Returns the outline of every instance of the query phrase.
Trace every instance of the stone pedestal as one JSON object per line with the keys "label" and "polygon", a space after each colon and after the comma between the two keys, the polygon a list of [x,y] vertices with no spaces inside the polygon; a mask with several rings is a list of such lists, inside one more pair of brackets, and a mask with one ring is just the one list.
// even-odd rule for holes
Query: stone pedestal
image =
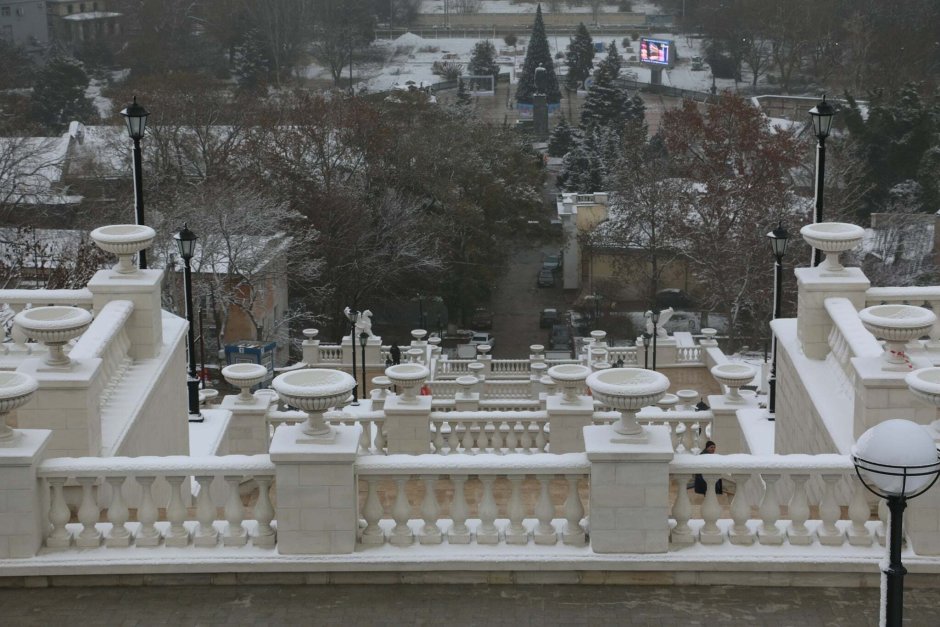
{"label": "stone pedestal", "polygon": [[832,324],[824,305],[825,298],[836,297],[848,298],[857,311],[864,308],[866,291],[870,286],[870,282],[859,268],[846,268],[843,276],[825,276],[820,267],[795,269],[798,286],[798,295],[797,332],[804,354],[811,359],[825,359],[829,352],[828,338]]}
{"label": "stone pedestal", "polygon": [[554,394],[545,397],[546,408],[549,414],[549,421],[551,432],[551,438],[550,447],[553,454],[580,452],[585,452],[584,433],[584,428],[593,425],[593,417],[594,405],[592,397],[584,395],[578,396],[576,402],[570,403],[564,402],[562,394]]}
{"label": "stone pedestal", "polygon": [[710,407],[713,418],[711,435],[710,439],[718,443],[722,454],[751,453],[743,435],[737,415],[737,411],[741,409],[753,409],[758,407],[757,397],[745,397],[744,402],[730,403],[724,395],[709,395],[707,401]]}
{"label": "stone pedestal", "polygon": [[305,339],[302,343],[302,361],[309,366],[318,364],[320,360],[319,351],[320,341],[316,339]]}
{"label": "stone pedestal", "polygon": [[585,426],[584,433],[585,448],[591,464],[591,482],[590,525],[591,547],[595,553],[666,553],[669,545],[669,464],[673,457],[669,428],[665,426],[644,427],[648,441],[642,444],[612,443],[611,438],[614,433],[611,426]]}
{"label": "stone pedestal", "polygon": [[926,493],[914,499],[909,500],[907,509],[904,515],[904,520],[907,536],[910,540],[914,553],[920,556],[935,556],[940,555],[940,490],[935,486]]}
{"label": "stone pedestal", "polygon": [[[351,366],[353,361],[352,350],[356,351],[355,359],[358,370],[362,368],[362,348],[359,343],[358,337],[354,339],[356,341],[352,343],[349,335],[342,337],[341,343],[343,358],[343,364]],[[376,336],[368,338],[365,350],[365,355],[367,367],[373,366],[380,366],[384,368],[385,360],[381,358],[381,337]]]}
{"label": "stone pedestal", "polygon": [[251,403],[239,402],[237,395],[228,395],[222,400],[221,408],[231,412],[231,416],[225,436],[228,454],[263,454],[268,452],[268,433],[266,415],[270,405],[267,397],[253,397]]}
{"label": "stone pedestal", "polygon": [[37,477],[37,465],[43,459],[52,434],[49,430],[18,429],[13,445],[0,447],[0,520],[5,521],[0,527],[0,559],[34,557],[39,550],[43,540],[43,529],[48,523],[43,507],[41,483]]}
{"label": "stone pedestal", "polygon": [[[851,361],[855,374],[855,398],[853,433],[853,440],[857,440],[868,429],[887,419],[903,417],[926,426],[936,420],[937,408],[918,400],[909,389],[905,379],[908,372],[883,370],[884,361],[880,357],[855,357]],[[926,357],[910,355],[912,370],[928,367],[933,365]]]}
{"label": "stone pedestal", "polygon": [[296,440],[302,436],[303,425],[284,425],[277,429],[270,446],[270,457],[276,468],[277,502],[276,510],[277,530],[277,549],[282,554],[345,554],[354,552],[358,527],[358,518],[355,464],[361,430],[359,426],[335,426],[336,438],[330,444],[298,444]]}
{"label": "stone pedestal", "polygon": [[468,394],[457,392],[454,398],[456,411],[479,411],[480,395],[478,392],[472,392]]}
{"label": "stone pedestal", "polygon": [[401,396],[389,396],[385,403],[384,411],[386,416],[385,427],[388,454],[423,454],[430,453],[430,418],[432,397],[419,395],[412,401],[404,402]]}
{"label": "stone pedestal", "polygon": [[131,344],[129,352],[134,359],[146,359],[158,355],[163,341],[162,334],[163,326],[162,322],[161,295],[164,270],[139,270],[132,274],[119,274],[111,270],[99,270],[86,285],[93,295],[93,308],[100,312],[106,303],[116,300],[133,301],[134,309],[126,324],[126,331]]}

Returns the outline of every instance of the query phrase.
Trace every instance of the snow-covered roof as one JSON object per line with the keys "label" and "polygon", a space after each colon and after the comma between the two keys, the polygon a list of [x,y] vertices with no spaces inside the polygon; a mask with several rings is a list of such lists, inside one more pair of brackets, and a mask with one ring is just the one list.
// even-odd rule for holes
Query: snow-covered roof
{"label": "snow-covered roof", "polygon": [[77,13],[61,16],[63,20],[72,21],[88,21],[102,19],[121,17],[123,15],[117,12],[95,11],[85,12]]}

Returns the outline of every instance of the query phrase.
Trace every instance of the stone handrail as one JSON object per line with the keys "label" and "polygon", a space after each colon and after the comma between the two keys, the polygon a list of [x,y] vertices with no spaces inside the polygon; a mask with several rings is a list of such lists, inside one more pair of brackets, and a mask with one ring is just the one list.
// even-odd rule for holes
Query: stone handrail
{"label": "stone handrail", "polygon": [[100,404],[105,405],[119,384],[132,361],[129,352],[131,344],[126,331],[127,322],[134,310],[133,301],[110,301],[98,312],[91,324],[77,341],[70,353],[71,359],[99,358],[103,361],[97,375],[103,383],[103,390],[100,397]]}
{"label": "stone handrail", "polygon": [[638,351],[636,346],[630,347],[612,347],[608,348],[608,361],[612,364],[622,358],[624,366],[634,366],[638,365],[639,361]]}
{"label": "stone handrail", "polygon": [[[244,546],[250,541],[254,547],[274,548],[277,534],[271,525],[275,512],[270,497],[275,468],[268,455],[233,455],[220,457],[169,456],[165,457],[57,458],[44,461],[38,466],[38,476],[44,478],[50,488],[48,519],[52,527],[46,530],[44,544],[48,549],[96,548],[102,545],[117,549],[131,547],[195,547]],[[258,486],[258,500],[252,509],[254,520],[245,521],[245,508],[240,497],[239,486],[247,478],[252,478]],[[73,515],[65,499],[63,488],[68,481],[76,481],[81,487],[81,502],[77,512],[78,523],[69,523]],[[182,489],[191,480],[195,481],[196,505],[195,520],[188,520]],[[224,504],[225,520],[216,521],[218,506]],[[128,522],[130,508],[136,509],[138,522]],[[99,522],[105,509],[107,523]]]}
{"label": "stone handrail", "polygon": [[549,440],[548,422],[550,417],[546,411],[468,412],[453,411],[449,412],[431,412],[431,443],[434,452],[440,455],[492,453],[498,455],[521,453],[545,453]]}
{"label": "stone handrail", "polygon": [[522,399],[531,400],[533,397],[531,382],[527,380],[521,381],[500,380],[494,381],[487,379],[484,383],[483,388],[482,399],[505,399],[518,400]]}
{"label": "stone handrail", "polygon": [[531,369],[531,363],[529,359],[494,359],[491,363],[491,373],[496,376],[510,375],[519,378],[530,373]]}
{"label": "stone handrail", "polygon": [[317,347],[319,359],[319,363],[341,364],[343,360],[343,350],[341,345],[322,345],[322,344]]}
{"label": "stone handrail", "polygon": [[879,342],[864,328],[852,303],[847,298],[826,298],[824,305],[833,323],[828,338],[828,344],[830,348],[830,355],[826,358],[835,360],[849,385],[853,388],[855,375],[851,362],[852,357],[879,357],[883,351]]}
{"label": "stone handrail", "polygon": [[470,374],[469,364],[477,361],[473,359],[449,359],[445,358],[437,358],[433,379],[437,379],[443,377],[455,378],[459,376]]}
{"label": "stone handrail", "polygon": [[677,348],[677,363],[690,364],[696,364],[703,363],[702,352],[702,346],[681,346]]}
{"label": "stone handrail", "polygon": [[[583,453],[572,453],[555,456],[537,456],[520,454],[459,456],[445,461],[436,456],[399,456],[359,458],[356,463],[357,474],[367,494],[362,514],[367,524],[358,541],[364,545],[381,545],[387,542],[401,547],[413,545],[416,537],[421,544],[440,544],[446,536],[449,544],[528,544],[532,538],[539,545],[555,545],[560,538],[565,544],[583,546],[587,540],[582,520],[586,514],[578,492],[589,487],[590,464]],[[504,507],[500,509],[494,496],[494,484],[508,485],[509,497]],[[523,484],[533,484],[539,495],[535,504],[530,511],[523,496]],[[410,485],[424,483],[423,497],[420,503],[410,501],[409,494],[418,494]],[[556,518],[559,509],[551,494],[564,491],[563,518]],[[420,509],[421,519],[410,519],[414,506]],[[387,512],[379,496],[380,491],[387,497],[383,500],[392,504]]]}
{"label": "stone handrail", "polygon": [[[869,522],[871,511],[867,499],[867,492],[858,479],[851,458],[839,455],[792,455],[780,456],[722,455],[681,455],[676,456],[670,464],[670,476],[676,483],[676,496],[671,515],[676,522],[669,539],[674,544],[719,544],[729,541],[733,544],[808,545],[817,541],[822,545],[841,546],[847,541],[854,546],[870,546],[883,528],[882,524]],[[701,508],[702,520],[690,525],[692,508],[687,487],[697,473],[704,478],[708,489]],[[716,485],[721,478],[724,494],[733,491],[730,507],[731,520],[720,520],[722,509],[718,499]],[[750,521],[752,508],[758,508],[760,522]],[[847,508],[849,521],[841,520],[841,508]],[[789,520],[782,520],[781,508],[786,505]],[[819,520],[809,520],[810,511],[818,511]]]}

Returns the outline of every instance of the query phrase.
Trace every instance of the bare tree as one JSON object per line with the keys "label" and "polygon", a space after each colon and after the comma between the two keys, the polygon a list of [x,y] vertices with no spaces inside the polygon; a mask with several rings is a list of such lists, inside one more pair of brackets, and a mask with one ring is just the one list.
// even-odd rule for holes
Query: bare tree
{"label": "bare tree", "polygon": [[19,136],[0,137],[0,216],[5,217],[19,206],[47,202],[55,192],[53,188],[59,177],[59,172],[65,157],[64,151],[60,149],[63,139],[55,138],[39,138]]}

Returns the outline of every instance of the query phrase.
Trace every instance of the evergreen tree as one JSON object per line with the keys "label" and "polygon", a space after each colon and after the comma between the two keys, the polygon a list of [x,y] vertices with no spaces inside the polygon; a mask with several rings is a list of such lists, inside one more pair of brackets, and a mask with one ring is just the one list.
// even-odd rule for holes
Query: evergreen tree
{"label": "evergreen tree", "polygon": [[561,95],[556,74],[545,31],[540,3],[537,7],[535,20],[527,49],[522,72],[519,79],[516,92],[516,99],[519,104],[532,104],[532,97],[535,92],[535,71],[541,64],[547,72],[548,84],[546,91],[548,104],[560,104]]}
{"label": "evergreen tree", "polygon": [[548,144],[548,155],[554,157],[562,157],[571,150],[577,138],[576,131],[570,127],[565,118],[561,117],[560,121],[553,130],[550,136]]}
{"label": "evergreen tree", "polygon": [[458,108],[467,109],[472,107],[472,99],[469,93],[467,92],[465,84],[461,77],[458,81],[458,90],[456,96],[456,104]]}
{"label": "evergreen tree", "polygon": [[468,73],[473,76],[493,76],[496,81],[501,70],[496,62],[496,50],[494,45],[488,40],[482,40],[475,44],[468,67]]}
{"label": "evergreen tree", "polygon": [[596,144],[594,142],[593,137],[590,136],[576,142],[574,146],[565,156],[563,162],[563,170],[558,179],[558,186],[565,191],[579,193],[589,193],[597,191],[602,191],[604,183],[602,170]]}
{"label": "evergreen tree", "polygon": [[612,127],[619,135],[625,123],[632,120],[641,121],[645,115],[645,106],[638,96],[630,97],[626,91],[613,84],[619,73],[620,60],[613,42],[608,50],[608,55],[595,73],[595,79],[589,90],[581,112],[581,128],[586,133],[597,127]]}
{"label": "evergreen tree", "polygon": [[579,89],[585,79],[589,77],[593,68],[593,59],[595,54],[594,43],[583,21],[578,27],[574,37],[570,41],[566,55],[568,71],[566,81],[566,87],[573,91]]}
{"label": "evergreen tree", "polygon": [[33,117],[41,124],[57,132],[64,130],[71,121],[76,120],[89,124],[97,123],[99,117],[90,99],[84,95],[89,83],[89,79],[80,62],[69,57],[55,55],[37,75],[32,97]]}
{"label": "evergreen tree", "polygon": [[619,77],[620,70],[622,65],[622,61],[614,41],[611,41],[607,49],[608,53],[599,65],[596,79],[601,80],[601,74],[604,74],[611,82]]}
{"label": "evergreen tree", "polygon": [[242,42],[235,48],[233,56],[233,72],[241,88],[252,93],[261,91],[267,83],[271,64],[265,46],[256,29],[251,29],[246,33]]}

